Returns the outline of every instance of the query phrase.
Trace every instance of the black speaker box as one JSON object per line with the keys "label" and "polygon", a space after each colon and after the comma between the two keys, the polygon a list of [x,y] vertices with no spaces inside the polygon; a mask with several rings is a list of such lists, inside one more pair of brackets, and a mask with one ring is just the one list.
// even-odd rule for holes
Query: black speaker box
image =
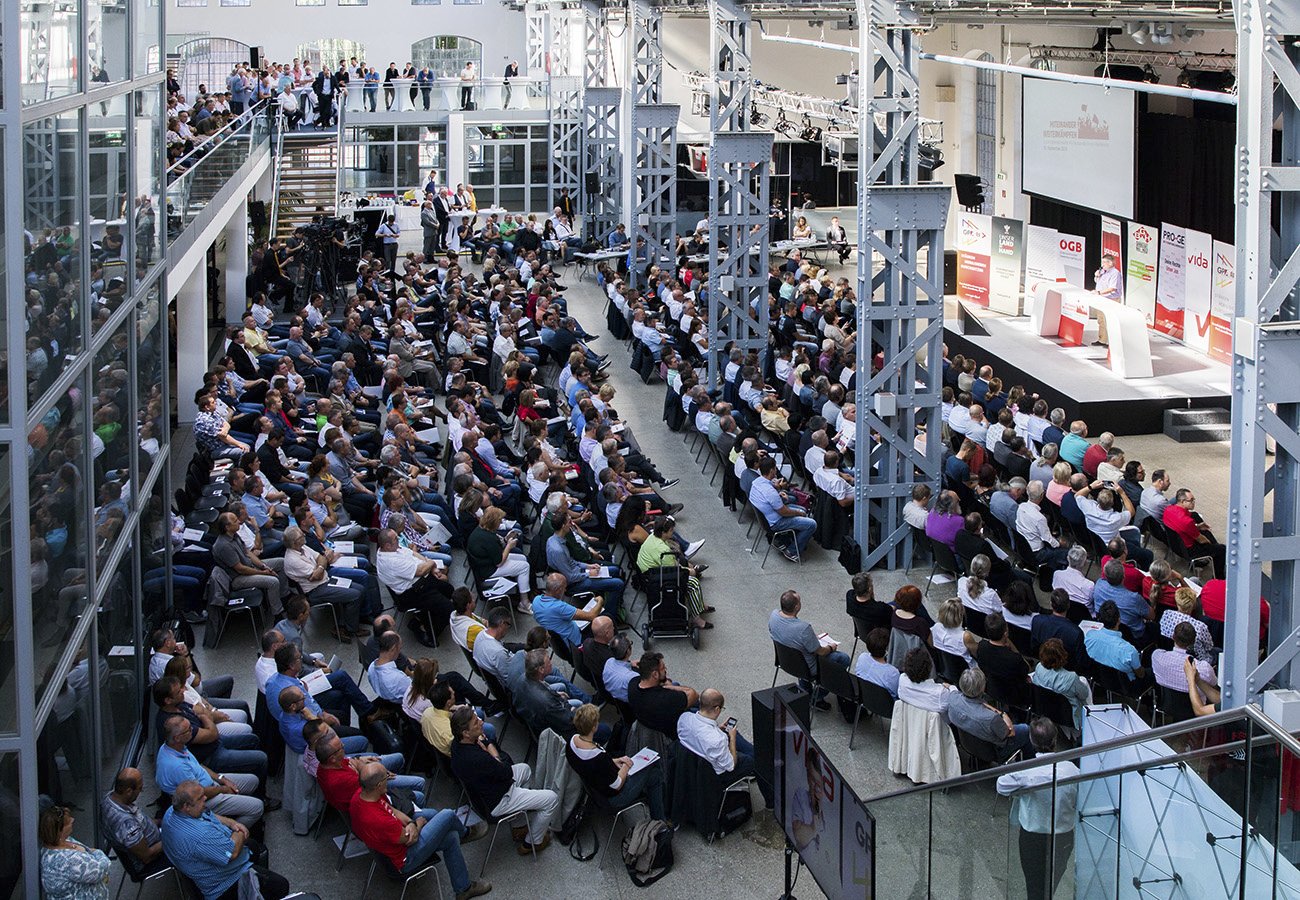
{"label": "black speaker box", "polygon": [[768,786],[773,786],[774,760],[774,737],[776,696],[780,696],[792,710],[804,727],[808,729],[810,718],[810,695],[795,684],[789,684],[751,693],[753,732],[752,742],[755,750],[755,771],[758,779]]}

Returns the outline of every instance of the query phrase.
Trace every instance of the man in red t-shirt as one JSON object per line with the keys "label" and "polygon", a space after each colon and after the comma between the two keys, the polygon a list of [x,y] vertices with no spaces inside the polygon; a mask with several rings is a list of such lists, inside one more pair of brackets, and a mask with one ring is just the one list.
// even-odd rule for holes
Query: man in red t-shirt
{"label": "man in red t-shirt", "polygon": [[1110,450],[1114,444],[1115,436],[1109,432],[1105,432],[1098,437],[1098,442],[1088,447],[1084,454],[1082,468],[1085,474],[1091,479],[1096,479],[1099,465],[1107,460]]}
{"label": "man in red t-shirt", "polygon": [[1189,551],[1198,556],[1207,556],[1213,559],[1215,566],[1215,574],[1223,577],[1226,573],[1226,548],[1216,540],[1211,530],[1198,516],[1194,516],[1195,500],[1193,492],[1187,488],[1181,488],[1176,491],[1173,501],[1165,508],[1162,520],[1169,529],[1177,533]]}
{"label": "man in red t-shirt", "polygon": [[[1213,579],[1207,581],[1203,586],[1198,598],[1203,614],[1206,619],[1225,623],[1226,607],[1226,579]],[[1261,596],[1260,601],[1260,640],[1265,639],[1270,616],[1270,606]]]}
{"label": "man in red t-shirt", "polygon": [[460,844],[483,837],[488,829],[485,823],[479,823],[474,830],[467,830],[453,810],[417,809],[413,818],[391,807],[387,795],[389,773],[380,763],[365,763],[359,774],[360,786],[350,802],[350,821],[352,830],[369,848],[387,859],[397,873],[408,877],[418,872],[435,852],[440,853],[458,900],[479,896],[491,892],[492,886],[488,881],[470,881]]}
{"label": "man in red t-shirt", "polygon": [[[352,798],[359,786],[359,773],[363,765],[370,762],[377,762],[386,769],[402,767],[402,756],[398,754],[382,757],[372,755],[350,758],[346,755],[341,739],[331,728],[321,733],[312,745],[318,763],[315,776],[325,798],[332,807],[346,813]],[[407,776],[391,775],[386,790],[401,789],[410,790],[415,806],[422,806],[424,799],[424,778],[415,775]]]}

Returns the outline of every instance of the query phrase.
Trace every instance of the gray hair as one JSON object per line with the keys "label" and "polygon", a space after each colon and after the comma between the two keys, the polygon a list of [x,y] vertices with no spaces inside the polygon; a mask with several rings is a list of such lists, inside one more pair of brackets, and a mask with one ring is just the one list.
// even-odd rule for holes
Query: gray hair
{"label": "gray hair", "polygon": [[547,658],[547,651],[541,648],[527,651],[524,664],[525,674],[528,680],[536,681],[540,679],[540,674],[546,664]]}
{"label": "gray hair", "polygon": [[1088,566],[1088,551],[1082,546],[1076,544],[1069,549],[1067,556],[1067,562],[1070,567],[1084,573]]}
{"label": "gray hair", "polygon": [[965,697],[972,699],[978,699],[983,696],[986,686],[986,676],[979,668],[968,668],[959,676],[958,688]]}
{"label": "gray hair", "polygon": [[1012,478],[1007,486],[1011,490],[1025,490],[1027,486],[1025,479],[1018,476]]}
{"label": "gray hair", "polygon": [[304,538],[304,533],[297,525],[290,525],[284,529],[283,536],[283,541],[287,546],[296,547]]}
{"label": "gray hair", "polygon": [[1042,482],[1038,480],[1033,480],[1026,487],[1027,496],[1030,502],[1037,504],[1044,498],[1045,490]]}

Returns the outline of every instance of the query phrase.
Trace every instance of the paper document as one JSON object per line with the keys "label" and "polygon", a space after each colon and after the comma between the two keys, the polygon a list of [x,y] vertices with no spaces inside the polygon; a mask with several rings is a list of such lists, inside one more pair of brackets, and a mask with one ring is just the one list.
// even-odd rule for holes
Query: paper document
{"label": "paper document", "polygon": [[839,646],[838,641],[834,640],[828,633],[823,632],[818,635],[819,644],[823,647],[829,647],[834,648]]}
{"label": "paper document", "polygon": [[109,650],[108,657],[129,657],[134,656],[135,650],[133,646],[129,645],[115,645]]}
{"label": "paper document", "polygon": [[206,536],[207,530],[195,528],[186,528],[182,533],[183,539],[189,541],[200,541]]}
{"label": "paper document", "polygon": [[323,692],[331,689],[331,685],[326,674],[323,670],[317,669],[300,678],[312,696],[315,696]]}
{"label": "paper document", "polygon": [[1101,622],[1089,620],[1084,620],[1079,622],[1078,626],[1082,632],[1086,633],[1091,631],[1098,630],[1104,627]]}
{"label": "paper document", "polygon": [[571,469],[567,469],[565,473],[565,480],[573,480],[579,477],[579,473],[575,470]]}
{"label": "paper document", "polygon": [[342,671],[342,663],[340,657],[336,654],[334,654],[329,661],[328,668],[333,672]]}
{"label": "paper document", "polygon": [[433,443],[437,442],[440,436],[436,427],[420,430],[415,433],[417,440],[427,443]]}
{"label": "paper document", "polygon": [[599,598],[592,598],[581,610],[588,613],[592,612],[596,609],[599,602]]}
{"label": "paper document", "polygon": [[429,490],[431,482],[429,474],[422,474],[417,476],[417,482],[420,488],[425,491]]}
{"label": "paper document", "polygon": [[334,564],[342,568],[357,568],[358,557],[354,556],[340,556],[335,562]]}
{"label": "paper document", "polygon": [[633,764],[628,773],[629,776],[633,775],[650,765],[658,761],[659,757],[659,753],[649,748],[644,748],[632,757]]}
{"label": "paper document", "polygon": [[330,585],[341,588],[348,588],[352,583],[350,579],[342,577],[336,576],[330,578],[329,583]]}
{"label": "paper document", "polygon": [[377,385],[373,386],[362,386],[362,393],[366,396],[378,398],[382,397],[382,393],[383,389],[382,385]]}
{"label": "paper document", "polygon": [[611,433],[616,434],[620,434],[626,429],[626,425],[622,421],[611,426]]}
{"label": "paper document", "polygon": [[341,554],[352,554],[354,551],[354,545],[353,541],[347,540],[341,540],[332,542],[332,549]]}

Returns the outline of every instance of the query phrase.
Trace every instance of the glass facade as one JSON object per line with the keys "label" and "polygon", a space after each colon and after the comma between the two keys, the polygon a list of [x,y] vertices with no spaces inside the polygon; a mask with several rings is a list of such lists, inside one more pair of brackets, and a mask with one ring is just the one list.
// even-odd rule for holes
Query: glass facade
{"label": "glass facade", "polygon": [[500,206],[511,212],[545,212],[547,208],[547,190],[550,178],[548,129],[546,125],[474,126],[465,127],[465,155],[467,176],[481,207]]}
{"label": "glass facade", "polygon": [[341,190],[360,195],[371,194],[394,195],[416,188],[422,188],[430,171],[437,171],[439,183],[446,182],[446,126],[442,124],[384,125],[346,128],[344,155],[344,182]]}
{"label": "glass facade", "polygon": [[0,900],[38,896],[37,810],[44,801],[68,805],[74,811],[73,835],[88,844],[102,844],[94,809],[133,747],[143,696],[142,608],[158,609],[166,600],[143,601],[146,583],[166,560],[168,457],[168,322],[162,313],[164,216],[159,215],[162,171],[162,4],[157,0],[18,0],[13,27],[0,34],[4,60],[15,62],[17,94],[0,102],[0,235],[0,311],[8,340],[0,370],[0,823],[9,838],[0,859]]}

